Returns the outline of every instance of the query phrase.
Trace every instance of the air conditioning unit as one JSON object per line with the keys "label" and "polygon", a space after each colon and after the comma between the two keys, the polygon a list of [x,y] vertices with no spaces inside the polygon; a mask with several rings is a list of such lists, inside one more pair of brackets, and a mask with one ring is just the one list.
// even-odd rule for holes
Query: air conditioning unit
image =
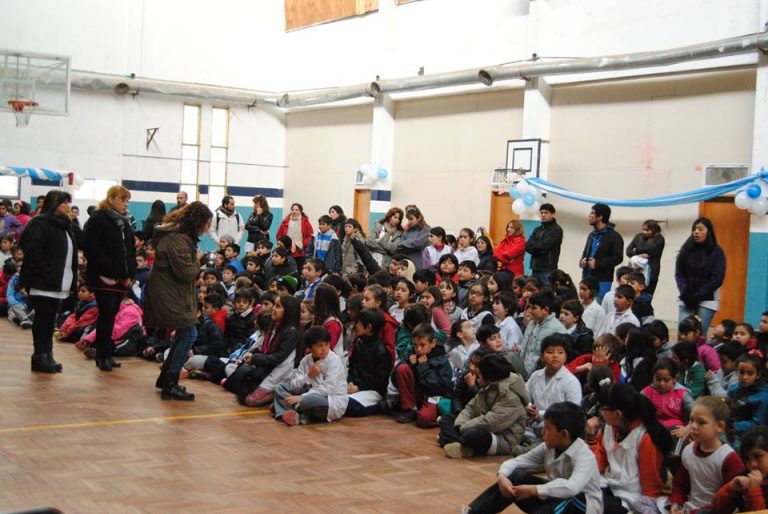
{"label": "air conditioning unit", "polygon": [[736,180],[744,178],[750,175],[750,165],[746,164],[705,164],[703,167],[703,178],[704,186],[710,186],[721,185]]}

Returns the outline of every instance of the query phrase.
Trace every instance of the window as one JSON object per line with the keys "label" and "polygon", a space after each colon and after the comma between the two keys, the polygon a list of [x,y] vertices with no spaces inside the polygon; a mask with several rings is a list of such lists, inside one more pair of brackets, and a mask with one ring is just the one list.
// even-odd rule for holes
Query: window
{"label": "window", "polygon": [[227,177],[228,133],[229,125],[229,110],[225,108],[212,108],[211,142],[208,204],[210,208],[214,209],[221,205],[221,200],[226,195]]}
{"label": "window", "polygon": [[20,179],[19,177],[11,175],[0,176],[0,198],[16,199],[20,198]]}
{"label": "window", "polygon": [[76,199],[86,199],[101,200],[106,198],[108,189],[114,185],[117,185],[117,181],[112,180],[94,179],[85,179],[80,187],[76,190],[74,195]]}
{"label": "window", "polygon": [[197,191],[200,147],[200,123],[201,107],[193,105],[184,105],[183,115],[182,136],[181,168],[180,173],[180,191],[186,191],[190,200],[197,198]]}

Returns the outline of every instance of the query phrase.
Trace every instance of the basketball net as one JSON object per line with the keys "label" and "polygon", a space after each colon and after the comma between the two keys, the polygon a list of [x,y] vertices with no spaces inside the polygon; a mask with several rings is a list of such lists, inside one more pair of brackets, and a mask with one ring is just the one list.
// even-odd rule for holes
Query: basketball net
{"label": "basketball net", "polygon": [[34,109],[38,104],[37,102],[25,100],[9,100],[8,103],[11,107],[15,116],[17,129],[27,127]]}

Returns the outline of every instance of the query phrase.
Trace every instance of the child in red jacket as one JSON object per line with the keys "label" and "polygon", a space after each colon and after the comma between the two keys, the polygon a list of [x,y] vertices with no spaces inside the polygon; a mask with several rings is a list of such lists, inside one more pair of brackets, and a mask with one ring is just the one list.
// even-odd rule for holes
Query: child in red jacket
{"label": "child in red jacket", "polygon": [[616,357],[619,351],[620,345],[618,338],[610,333],[605,333],[597,338],[593,343],[592,348],[592,353],[584,354],[577,357],[567,364],[566,368],[584,383],[589,372],[593,366],[600,365],[608,367],[612,373],[614,383],[618,383],[621,370]]}
{"label": "child in red jacket", "polygon": [[84,284],[80,286],[77,295],[78,301],[74,311],[68,316],[54,335],[59,341],[66,342],[77,342],[83,335],[86,328],[95,324],[99,313],[94,291],[88,286]]}

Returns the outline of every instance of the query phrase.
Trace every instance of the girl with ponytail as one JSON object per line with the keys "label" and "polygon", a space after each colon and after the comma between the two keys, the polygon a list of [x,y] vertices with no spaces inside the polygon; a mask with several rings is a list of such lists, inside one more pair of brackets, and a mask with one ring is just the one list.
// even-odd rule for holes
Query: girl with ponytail
{"label": "girl with ponytail", "polygon": [[637,510],[642,511],[653,505],[662,492],[664,485],[662,477],[663,457],[671,449],[672,440],[668,432],[657,420],[655,409],[648,399],[627,384],[614,384],[600,389],[600,409],[605,425],[592,448],[603,476],[604,512],[611,514]]}

